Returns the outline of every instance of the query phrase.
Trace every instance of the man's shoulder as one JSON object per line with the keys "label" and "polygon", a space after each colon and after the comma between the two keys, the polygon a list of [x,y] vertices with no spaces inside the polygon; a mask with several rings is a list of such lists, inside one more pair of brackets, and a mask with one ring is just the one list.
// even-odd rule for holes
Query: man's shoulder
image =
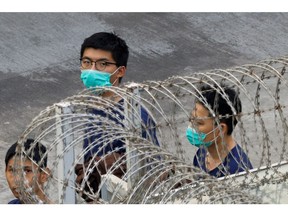
{"label": "man's shoulder", "polygon": [[254,168],[253,167],[248,157],[248,156],[243,149],[239,144],[235,144],[237,145],[231,150],[231,154],[228,155],[229,161],[233,161],[238,164],[238,167],[241,163],[242,167],[244,165],[248,167],[250,169]]}
{"label": "man's shoulder", "polygon": [[239,156],[244,154],[245,156],[246,154],[243,149],[239,144],[236,144],[235,147],[234,146],[231,150],[231,154],[232,152],[233,156]]}
{"label": "man's shoulder", "polygon": [[12,200],[7,204],[21,204],[20,200],[18,199],[14,199]]}

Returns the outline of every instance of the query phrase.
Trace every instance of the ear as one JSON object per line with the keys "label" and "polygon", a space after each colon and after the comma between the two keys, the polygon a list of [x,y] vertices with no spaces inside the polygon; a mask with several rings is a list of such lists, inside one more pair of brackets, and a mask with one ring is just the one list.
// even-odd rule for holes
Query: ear
{"label": "ear", "polygon": [[224,123],[220,123],[221,130],[220,128],[220,131],[224,134],[222,135],[226,135],[228,131],[228,126]]}
{"label": "ear", "polygon": [[48,168],[46,168],[42,170],[40,174],[40,180],[42,184],[46,182],[47,182],[48,179],[51,174],[51,170]]}
{"label": "ear", "polygon": [[116,78],[123,77],[124,77],[126,72],[126,67],[125,66],[121,66],[118,71],[116,76],[118,77]]}

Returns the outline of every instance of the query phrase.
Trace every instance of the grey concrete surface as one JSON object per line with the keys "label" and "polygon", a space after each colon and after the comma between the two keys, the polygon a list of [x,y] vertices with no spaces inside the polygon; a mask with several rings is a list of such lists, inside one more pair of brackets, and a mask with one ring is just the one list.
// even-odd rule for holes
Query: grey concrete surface
{"label": "grey concrete surface", "polygon": [[[130,51],[130,56],[127,74],[123,82],[133,81],[140,82],[146,80],[162,80],[174,75],[185,75],[190,71],[196,72],[218,68],[227,68],[232,66],[255,62],[272,57],[287,55],[288,51],[287,35],[288,31],[288,13],[0,13],[0,145],[1,158],[4,158],[8,145],[16,141],[20,134],[38,113],[46,107],[82,90],[83,86],[80,80],[79,57],[80,47],[83,39],[96,32],[103,31],[114,31],[127,41]],[[0,179],[0,193],[11,197],[11,194],[7,195],[7,187],[4,178]],[[8,198],[1,198],[0,203],[5,203]],[[5,170],[0,164],[1,174]]]}

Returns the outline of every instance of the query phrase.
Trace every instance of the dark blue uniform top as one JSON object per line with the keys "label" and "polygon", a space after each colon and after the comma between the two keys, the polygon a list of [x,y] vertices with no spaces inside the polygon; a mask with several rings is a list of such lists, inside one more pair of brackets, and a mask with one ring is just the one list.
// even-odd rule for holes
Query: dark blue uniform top
{"label": "dark blue uniform top", "polygon": [[231,174],[239,173],[248,169],[253,169],[253,167],[248,157],[241,147],[237,144],[229,153],[224,160],[222,164],[221,164],[213,170],[209,171],[206,169],[205,161],[207,152],[207,148],[199,148],[196,153],[194,157],[193,164],[194,166],[198,167],[207,173],[213,176],[218,177],[222,177]]}
{"label": "dark blue uniform top", "polygon": [[[87,124],[86,132],[84,140],[83,149],[87,151],[84,156],[84,161],[86,161],[95,154],[99,157],[108,153],[112,151],[120,153],[124,153],[126,150],[124,145],[125,141],[123,137],[121,139],[121,130],[117,130],[111,131],[111,126],[105,129],[105,122],[108,122],[108,124],[113,124],[114,129],[115,128],[119,127],[120,129],[124,127],[124,101],[122,98],[115,107],[111,108],[107,108],[108,110],[102,111],[104,110],[93,109],[88,111],[94,116],[90,118],[92,123]],[[142,137],[145,138],[149,137],[149,138],[154,144],[159,146],[158,140],[156,136],[156,125],[154,121],[145,108],[141,106],[140,112],[141,116],[142,133]],[[113,137],[113,139],[109,139],[109,137]],[[119,135],[119,138],[116,136]]]}
{"label": "dark blue uniform top", "polygon": [[12,200],[7,204],[21,204],[20,200],[18,199],[14,199]]}

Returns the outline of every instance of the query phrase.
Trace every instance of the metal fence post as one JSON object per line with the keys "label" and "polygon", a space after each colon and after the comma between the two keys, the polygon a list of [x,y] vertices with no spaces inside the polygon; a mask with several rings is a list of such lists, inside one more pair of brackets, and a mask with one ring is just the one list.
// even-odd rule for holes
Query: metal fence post
{"label": "metal fence post", "polygon": [[[71,116],[73,108],[70,103],[66,102],[64,103],[60,103],[56,104],[56,120],[57,124],[56,133],[56,137],[59,138],[57,145],[57,157],[59,158],[58,169],[58,190],[59,202],[65,204],[76,204],[76,194],[74,184],[75,180],[75,176],[74,172],[70,173],[68,172],[74,164],[74,146],[70,147],[68,146],[73,142],[74,138],[72,130],[72,124],[71,126],[72,121]],[[72,182],[73,186],[69,186]]]}
{"label": "metal fence post", "polygon": [[[125,126],[130,130],[138,129],[141,128],[141,104],[139,86],[137,83],[132,83],[128,85],[128,89],[132,91],[132,98],[130,94],[128,94],[127,98],[125,98],[124,102],[125,122]],[[140,171],[141,165],[139,162],[141,158],[137,156],[137,152],[135,152],[135,147],[132,146],[133,143],[126,139],[127,164],[127,170],[131,173],[135,173],[132,175],[130,174],[128,180],[128,191],[132,187],[134,182],[141,177],[141,173]]]}

